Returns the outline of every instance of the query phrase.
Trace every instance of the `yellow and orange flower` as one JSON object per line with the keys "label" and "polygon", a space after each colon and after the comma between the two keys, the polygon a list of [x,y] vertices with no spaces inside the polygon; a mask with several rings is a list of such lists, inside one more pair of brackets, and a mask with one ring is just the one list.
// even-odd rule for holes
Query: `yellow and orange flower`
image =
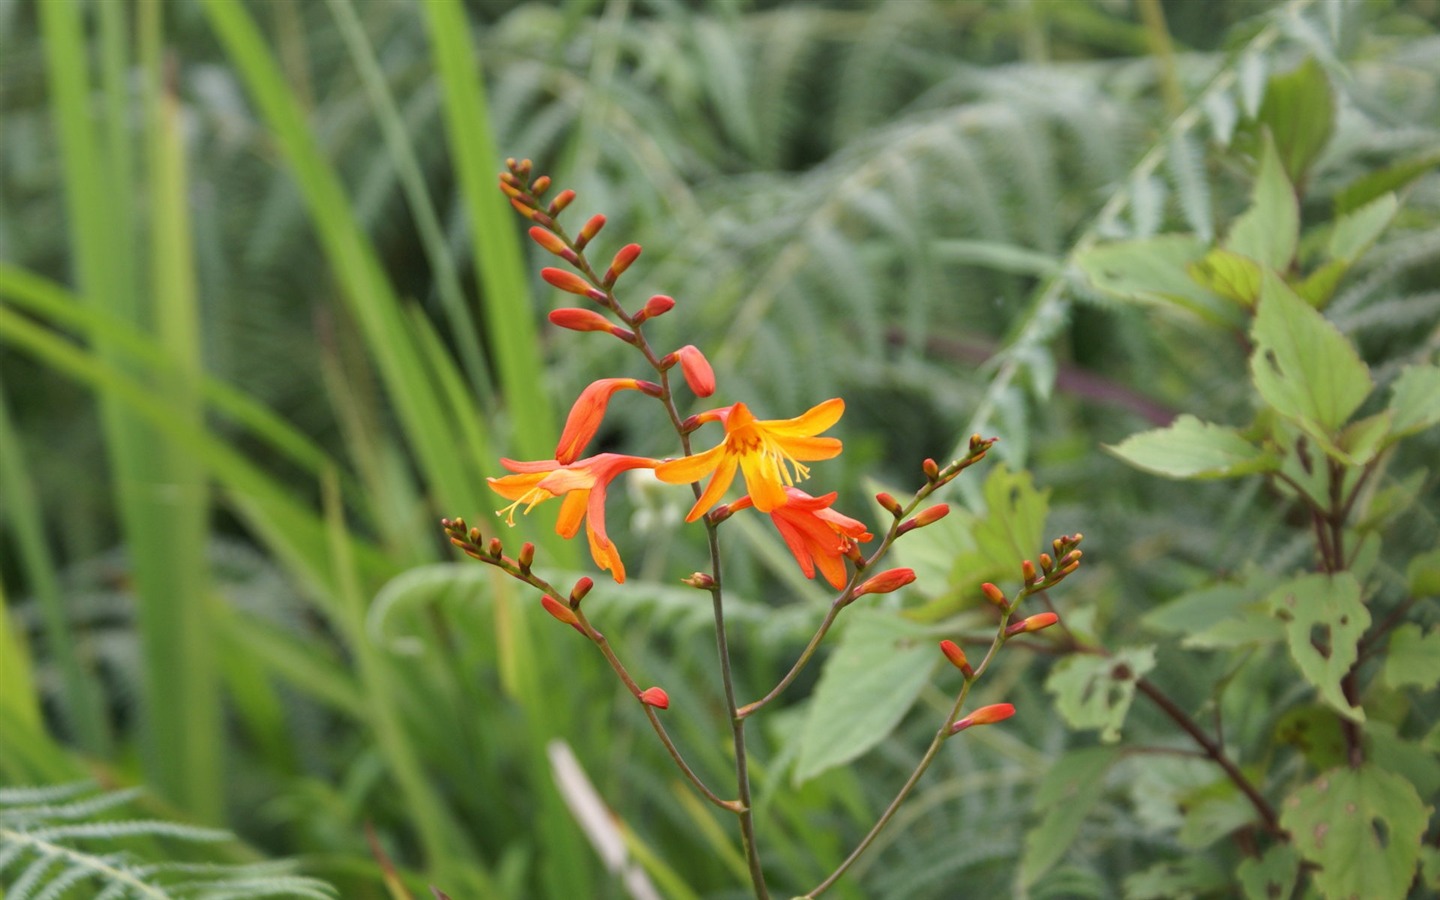
{"label": "yellow and orange flower", "polygon": [[638,390],[653,396],[659,396],[662,388],[657,384],[632,378],[607,378],[594,381],[585,388],[572,406],[557,446],[555,457],[562,464],[572,464],[580,455],[599,429],[611,398],[619,390]]}
{"label": "yellow and orange flower", "polygon": [[802,462],[834,458],[842,451],[840,439],[816,437],[837,422],[845,409],[843,399],[835,398],[817,405],[800,416],[785,420],[756,420],[744,403],[700,415],[702,421],[722,420],[726,433],[725,440],[717,446],[699,454],[665,462],[656,467],[656,477],[668,483],[694,483],[713,473],[710,481],[686,517],[686,521],[695,521],[718,501],[733,481],[737,469],[743,474],[748,492],[756,509],[767,513],[786,504],[788,498],[784,488],[808,477],[808,468]]}
{"label": "yellow and orange flower", "polygon": [[568,464],[552,460],[528,462],[502,459],[502,464],[514,474],[487,480],[493,490],[513,503],[498,513],[505,515],[507,523],[513,525],[515,509],[523,505],[525,513],[538,503],[564,495],[555,531],[566,539],[575,537],[583,521],[593,559],[601,569],[611,571],[616,583],[623,582],[625,578],[624,566],[617,549],[606,534],[604,514],[606,489],[611,481],[622,472],[640,468],[655,468],[657,460],[609,453],[604,453]]}
{"label": "yellow and orange flower", "polygon": [[[830,509],[838,494],[832,492],[816,498],[794,487],[785,487],[787,502],[769,512],[774,524],[807,578],[813,578],[817,568],[830,584],[837,589],[844,588],[848,578],[845,562],[847,551],[854,542],[870,541],[873,537],[864,523]],[[729,510],[735,511],[752,506],[751,498],[747,496],[729,505]]]}

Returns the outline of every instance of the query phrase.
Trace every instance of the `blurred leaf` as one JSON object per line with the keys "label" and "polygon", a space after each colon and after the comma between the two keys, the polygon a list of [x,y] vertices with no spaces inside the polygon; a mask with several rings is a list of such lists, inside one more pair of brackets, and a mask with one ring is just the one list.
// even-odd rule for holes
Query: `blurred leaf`
{"label": "blurred leaf", "polygon": [[1292,182],[1302,184],[1311,165],[1329,141],[1334,129],[1335,103],[1331,86],[1324,70],[1312,56],[1292,72],[1271,76],[1257,118],[1266,126],[1274,140],[1280,158]]}
{"label": "blurred leaf", "polygon": [[1368,723],[1365,730],[1365,747],[1366,759],[1382,770],[1401,776],[1410,782],[1421,797],[1434,797],[1440,789],[1440,757],[1422,742],[1401,737],[1393,724],[1375,719]]}
{"label": "blurred leaf", "polygon": [[1360,767],[1331,770],[1289,796],[1284,805],[1280,825],[1291,833],[1296,848],[1305,859],[1319,868],[1311,875],[1317,888],[1327,897],[1364,897],[1368,900],[1399,900],[1407,895],[1419,856],[1419,844],[1430,811],[1405,778],[1369,764]]}
{"label": "blurred leaf", "polygon": [[1352,344],[1329,321],[1293,293],[1276,274],[1266,272],[1263,277],[1260,302],[1252,333],[1256,347],[1251,359],[1251,370],[1256,388],[1266,403],[1319,439],[1328,441],[1367,397],[1373,385],[1368,369]]}
{"label": "blurred leaf", "polygon": [[1055,695],[1058,711],[1074,729],[1100,729],[1102,741],[1110,742],[1117,740],[1133,699],[1136,681],[1155,666],[1154,646],[1124,648],[1109,656],[1078,654],[1070,656],[1056,665],[1045,684],[1046,690]]}
{"label": "blurred leaf", "polygon": [[1294,890],[1299,873],[1300,862],[1299,855],[1290,843],[1277,843],[1258,859],[1248,858],[1240,863],[1237,872],[1246,900],[1273,900],[1278,897],[1294,897]]}
{"label": "blurred leaf", "polygon": [[1168,427],[1133,435],[1118,445],[1103,448],[1139,469],[1163,476],[1180,479],[1232,477],[1277,469],[1280,461],[1277,456],[1251,443],[1235,429],[1204,422],[1186,413]]}
{"label": "blurred leaf", "polygon": [[1161,863],[1124,878],[1125,900],[1185,900],[1223,890],[1229,883],[1229,876],[1211,860],[1202,856],[1192,856],[1181,860]]}
{"label": "blurred leaf", "polygon": [[1388,408],[1392,415],[1390,437],[1391,441],[1425,430],[1440,422],[1440,366],[1427,365],[1423,366],[1409,366],[1404,368],[1392,387],[1392,397]]}
{"label": "blurred leaf", "polygon": [[1106,772],[1121,757],[1118,750],[1106,747],[1093,747],[1068,752],[1056,759],[1035,791],[1035,810],[1043,813],[1042,820],[1026,833],[1024,850],[1020,861],[1019,878],[1022,886],[1033,886],[1063,857],[1078,835],[1082,824],[1098,802],[1104,791]]}
{"label": "blurred leaf", "polygon": [[1275,725],[1275,737],[1278,742],[1295,747],[1316,771],[1323,771],[1343,764],[1347,761],[1348,748],[1340,720],[1335,712],[1327,706],[1312,706],[1308,705],[1287,711]]}
{"label": "blurred leaf", "polygon": [[1420,177],[1433,172],[1440,163],[1440,150],[1431,149],[1419,155],[1378,170],[1368,172],[1337,193],[1334,200],[1336,213],[1343,213],[1359,209],[1387,192],[1400,190]]}
{"label": "blurred leaf", "polygon": [[1024,471],[1011,472],[1004,464],[1000,464],[987,476],[983,489],[986,511],[973,532],[978,551],[988,566],[1005,571],[1016,569],[1020,561],[1036,554],[1042,546],[1050,491],[1036,491],[1031,473]]}
{"label": "blurred leaf", "polygon": [[1078,253],[1075,261],[1096,289],[1119,299],[1186,311],[1211,324],[1234,325],[1240,322],[1239,311],[1234,305],[1200,286],[1189,274],[1189,267],[1204,258],[1208,250],[1207,242],[1191,235],[1163,235],[1157,237],[1095,245]]}
{"label": "blurred leaf", "polygon": [[901,720],[930,679],[941,656],[927,630],[888,612],[860,609],[848,614],[849,621],[835,650],[825,664],[799,737],[800,745],[793,778],[798,785],[835,766],[849,762],[884,740]]}
{"label": "blurred leaf", "polygon": [[1234,221],[1223,245],[1227,249],[1249,258],[1274,271],[1286,271],[1295,255],[1299,234],[1299,211],[1297,199],[1272,142],[1266,140],[1255,183],[1252,190],[1250,207]]}
{"label": "blurred leaf", "polygon": [[1218,295],[1237,302],[1248,308],[1252,308],[1258,299],[1260,284],[1260,267],[1253,259],[1235,252],[1218,247],[1211,250],[1201,259],[1189,265],[1186,271],[1201,287]]}
{"label": "blurred leaf", "polygon": [[1272,611],[1285,622],[1285,632],[1292,657],[1306,680],[1318,690],[1321,698],[1345,716],[1357,722],[1365,721],[1364,709],[1350,705],[1341,688],[1341,679],[1348,673],[1358,657],[1358,643],[1371,621],[1370,613],[1361,600],[1361,586],[1352,573],[1342,572],[1333,575],[1313,574],[1297,577],[1277,587],[1267,598]]}
{"label": "blurred leaf", "polygon": [[1419,624],[1407,623],[1396,628],[1390,637],[1382,675],[1386,684],[1394,689],[1412,685],[1428,691],[1440,683],[1440,628],[1432,628],[1427,634]]}
{"label": "blurred leaf", "polygon": [[1222,780],[1209,787],[1186,798],[1183,823],[1177,836],[1181,845],[1197,850],[1207,847],[1255,821],[1256,815],[1254,807],[1228,780]]}
{"label": "blurred leaf", "polygon": [[1435,549],[1413,558],[1407,566],[1406,573],[1408,588],[1411,594],[1420,597],[1440,596],[1440,549]]}
{"label": "blurred leaf", "polygon": [[1351,263],[1360,258],[1374,243],[1394,219],[1399,207],[1398,201],[1394,193],[1386,193],[1367,204],[1343,215],[1336,220],[1327,245],[1327,252],[1331,259]]}

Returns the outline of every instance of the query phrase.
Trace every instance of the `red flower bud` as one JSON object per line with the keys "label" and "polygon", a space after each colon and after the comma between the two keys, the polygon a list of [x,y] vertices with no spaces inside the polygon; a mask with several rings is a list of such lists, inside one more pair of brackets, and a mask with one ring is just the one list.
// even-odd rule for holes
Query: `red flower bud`
{"label": "red flower bud", "polygon": [[606,219],[604,215],[597,214],[590,218],[581,229],[575,243],[576,249],[583,249],[599,232],[604,226]]}
{"label": "red flower bud", "polygon": [[950,640],[942,640],[939,645],[946,658],[968,678],[973,677],[974,673],[962,648]]}
{"label": "red flower bud", "polygon": [[518,557],[518,564],[522,572],[528,573],[533,564],[535,553],[535,545],[530,542],[525,542]]}
{"label": "red flower bud", "polygon": [[549,205],[548,211],[551,216],[557,215],[567,207],[576,196],[574,191],[567,189],[558,194]]}
{"label": "red flower bud", "polygon": [[1009,718],[1015,714],[1015,707],[1008,703],[1000,703],[982,707],[971,714],[954,723],[950,728],[950,734],[955,734],[972,726],[993,724]]}
{"label": "red flower bud", "polygon": [[1054,567],[1053,559],[1051,557],[1048,553],[1041,553],[1039,557],[1039,562],[1041,571],[1048,574]]}
{"label": "red flower bud", "polygon": [[928,480],[933,481],[939,477],[939,467],[935,460],[931,458],[926,458],[922,464],[922,469]]}
{"label": "red flower bud", "polygon": [[668,709],[669,703],[668,695],[661,687],[651,687],[642,691],[638,694],[638,698],[644,705],[654,707],[658,709]]}
{"label": "red flower bud", "polygon": [[988,600],[1001,609],[1007,608],[1008,602],[1003,592],[995,585],[991,583],[982,583],[981,588],[982,592]]}
{"label": "red flower bud", "polygon": [[571,252],[564,241],[552,231],[538,226],[532,226],[529,230],[529,235],[535,242],[548,251],[556,255],[563,255]]}
{"label": "red flower bud", "polygon": [[547,175],[542,175],[534,180],[531,186],[532,193],[537,197],[542,195],[548,190],[552,183],[551,178]]}
{"label": "red flower bud", "polygon": [[903,514],[903,507],[892,495],[886,492],[880,492],[875,495],[876,501],[885,509],[893,515],[898,517]]}
{"label": "red flower bud", "polygon": [[868,579],[859,586],[855,593],[856,597],[868,594],[880,594],[892,592],[915,581],[916,575],[913,569],[907,568],[894,568],[880,573]]}
{"label": "red flower bud", "polygon": [[582,332],[601,331],[613,333],[617,328],[609,320],[599,313],[592,310],[576,308],[560,308],[549,312],[548,317],[550,322],[559,327]]}
{"label": "red flower bud", "polygon": [[641,248],[639,244],[631,243],[621,248],[616,254],[604,277],[604,283],[608,286],[613,284],[618,277],[626,271],[641,253]]}
{"label": "red flower bud", "polygon": [[675,307],[675,302],[673,298],[665,295],[654,295],[644,305],[642,312],[645,318],[654,318],[667,312]]}
{"label": "red flower bud", "polygon": [[603,299],[605,295],[588,284],[581,276],[569,271],[551,267],[546,267],[541,269],[540,273],[543,279],[554,287],[571,293],[596,299]]}
{"label": "red flower bud", "polygon": [[897,535],[931,524],[945,517],[950,511],[948,504],[940,503],[923,510],[913,518],[902,524],[897,531]]}
{"label": "red flower bud", "polygon": [[1034,564],[1029,559],[1022,562],[1022,574],[1023,580],[1026,585],[1033,585],[1037,580],[1036,570]]}
{"label": "red flower bud", "polygon": [[503,546],[501,540],[497,537],[490,539],[487,550],[490,557],[497,560],[501,558],[503,551]]}
{"label": "red flower bud", "polygon": [[688,586],[703,590],[712,590],[717,586],[714,577],[706,573],[696,572],[680,580]]}
{"label": "red flower bud", "polygon": [[1021,621],[1010,624],[1005,631],[1006,637],[1024,633],[1032,633],[1051,626],[1058,621],[1058,615],[1052,612],[1046,612],[1030,616]]}
{"label": "red flower bud", "polygon": [[580,630],[579,619],[570,607],[548,594],[544,594],[541,599],[542,607],[551,615],[558,620]]}
{"label": "red flower bud", "polygon": [[714,371],[702,352],[693,345],[687,345],[676,351],[683,376],[692,392],[698,397],[707,397],[713,394],[716,388]]}
{"label": "red flower bud", "polygon": [[593,587],[594,583],[592,579],[587,576],[582,576],[575,584],[570,593],[569,601],[572,609],[576,608]]}

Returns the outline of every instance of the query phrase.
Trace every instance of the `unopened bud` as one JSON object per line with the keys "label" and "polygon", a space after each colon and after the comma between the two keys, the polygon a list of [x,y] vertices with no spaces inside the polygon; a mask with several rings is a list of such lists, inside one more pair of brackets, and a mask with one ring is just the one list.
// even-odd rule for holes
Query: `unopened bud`
{"label": "unopened bud", "polygon": [[497,560],[501,558],[503,551],[502,541],[497,537],[490,539],[487,549],[489,556]]}
{"label": "unopened bud", "polygon": [[532,160],[525,158],[520,161],[517,165],[512,165],[511,169],[521,180],[528,180],[533,168]]}
{"label": "unopened bud", "polygon": [[601,300],[605,299],[605,294],[592,287],[580,276],[572,272],[552,267],[541,268],[540,274],[545,281],[555,287],[570,293],[588,297],[592,299]]}
{"label": "unopened bud", "polygon": [[935,460],[931,458],[926,458],[922,464],[922,469],[928,480],[933,481],[937,480],[939,476],[939,467]]}
{"label": "unopened bud", "polygon": [[573,264],[578,259],[561,238],[550,230],[537,226],[532,226],[528,232],[532,240],[551,253],[564,258]]}
{"label": "unopened bud", "polygon": [[568,189],[559,193],[548,206],[548,211],[551,216],[557,215],[567,207],[572,202],[576,195],[574,191]]}
{"label": "unopened bud", "polygon": [[479,544],[483,538],[483,535],[479,527],[471,527],[467,536],[472,544]]}
{"label": "unopened bud", "polygon": [[716,580],[709,574],[700,572],[696,572],[680,580],[681,582],[691,587],[703,590],[713,590],[716,586]]}
{"label": "unopened bud", "polygon": [[527,219],[547,224],[553,221],[548,216],[542,221],[540,217],[542,214],[536,209],[515,196],[509,196],[509,202],[515,210]]}
{"label": "unopened bud", "polygon": [[940,648],[948,660],[968,678],[973,677],[974,673],[972,668],[963,649],[949,639],[940,641]]}
{"label": "unopened bud", "polygon": [[533,564],[536,549],[534,544],[530,542],[524,542],[518,558],[518,564],[522,573],[528,574]]}
{"label": "unopened bud", "polygon": [[647,319],[659,316],[673,309],[676,304],[674,299],[666,295],[653,295],[643,306],[642,315]]}
{"label": "unopened bud", "polygon": [[982,707],[951,725],[949,733],[953,735],[972,726],[993,724],[1009,718],[1015,714],[1015,709],[1013,705],[1008,703],[1000,703]]}
{"label": "unopened bud", "polygon": [[542,175],[534,180],[531,185],[531,191],[537,197],[542,195],[548,190],[552,183],[551,178],[547,175]]}
{"label": "unopened bud", "polygon": [[1029,559],[1022,562],[1022,579],[1026,585],[1033,585],[1037,580],[1036,570],[1034,564]]}
{"label": "unopened bud", "polygon": [[1058,620],[1058,615],[1052,612],[1046,612],[1030,616],[1018,622],[1010,624],[1005,631],[1005,635],[1008,637],[1024,633],[1032,633],[1054,625]]}
{"label": "unopened bud", "polygon": [[624,273],[641,253],[641,248],[639,244],[631,243],[621,248],[616,254],[604,277],[604,283],[608,286],[613,284],[620,275]]}
{"label": "unopened bud", "polygon": [[513,180],[508,181],[501,179],[500,188],[513,202],[518,202],[533,209],[535,205],[533,201],[525,192],[522,187]]}
{"label": "unopened bud", "polygon": [[575,242],[576,249],[583,249],[599,232],[605,224],[606,216],[598,214],[591,217],[582,227]]}
{"label": "unopened bud", "polygon": [[576,308],[560,308],[550,312],[547,317],[551,323],[559,327],[582,332],[598,331],[613,332],[617,329],[605,316],[592,310]]}
{"label": "unopened bud", "polygon": [[924,510],[911,519],[903,523],[897,530],[897,536],[912,530],[932,524],[948,515],[950,508],[946,503],[939,503]]}
{"label": "unopened bud", "polygon": [[548,594],[544,594],[541,599],[542,607],[551,615],[558,620],[584,632],[580,629],[579,620],[575,613],[570,607]]}
{"label": "unopened bud", "polygon": [[855,592],[856,597],[868,594],[882,594],[892,592],[915,581],[916,575],[913,569],[901,567],[887,570],[869,578],[858,587]]}
{"label": "unopened bud", "polygon": [[987,582],[981,585],[982,592],[986,598],[990,602],[1003,610],[1008,607],[1008,602],[1004,593],[995,585]]}
{"label": "unopened bud", "polygon": [[583,599],[590,591],[594,585],[593,579],[583,575],[575,584],[570,592],[569,601],[571,609],[577,608]]}
{"label": "unopened bud", "polygon": [[886,492],[880,492],[875,495],[876,501],[886,510],[897,517],[903,514],[903,507],[892,495]]}
{"label": "unopened bud", "polygon": [[642,704],[659,709],[668,709],[669,703],[668,695],[661,687],[651,687],[642,691],[638,694],[638,698]]}
{"label": "unopened bud", "polygon": [[701,351],[693,345],[687,345],[676,351],[685,381],[693,393],[698,397],[707,397],[713,394],[716,388],[715,375],[712,367]]}
{"label": "unopened bud", "polygon": [[1050,555],[1042,552],[1039,557],[1039,562],[1040,570],[1047,574],[1054,568],[1054,562]]}

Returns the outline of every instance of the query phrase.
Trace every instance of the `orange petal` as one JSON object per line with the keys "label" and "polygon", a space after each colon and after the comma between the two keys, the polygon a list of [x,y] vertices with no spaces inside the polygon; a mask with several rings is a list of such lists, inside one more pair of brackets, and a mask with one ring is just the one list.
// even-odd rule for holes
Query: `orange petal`
{"label": "orange petal", "polygon": [[692,483],[700,480],[705,476],[716,469],[725,453],[726,445],[722,444],[701,453],[664,462],[655,468],[655,477],[664,482],[674,484]]}
{"label": "orange petal", "polygon": [[756,509],[767,513],[786,504],[787,498],[777,465],[772,459],[768,459],[757,453],[745,453],[740,456],[739,461],[749,493]]}
{"label": "orange petal", "polygon": [[722,455],[714,475],[702,494],[686,516],[686,522],[694,522],[707,511],[721,498],[732,482],[737,468],[737,460],[731,455]]}
{"label": "orange petal", "polygon": [[834,425],[841,417],[844,411],[845,405],[843,398],[833,398],[817,405],[798,417],[785,420],[777,420],[764,423],[765,428],[773,434],[791,436],[811,436],[819,434]]}
{"label": "orange petal", "polygon": [[565,494],[556,523],[556,533],[567,539],[573,538],[578,532],[580,526],[585,517],[590,490],[579,489],[571,491]]}
{"label": "orange petal", "polygon": [[809,461],[830,459],[838,456],[844,446],[839,439],[824,437],[805,437],[775,436],[775,443],[790,457],[799,461]]}

